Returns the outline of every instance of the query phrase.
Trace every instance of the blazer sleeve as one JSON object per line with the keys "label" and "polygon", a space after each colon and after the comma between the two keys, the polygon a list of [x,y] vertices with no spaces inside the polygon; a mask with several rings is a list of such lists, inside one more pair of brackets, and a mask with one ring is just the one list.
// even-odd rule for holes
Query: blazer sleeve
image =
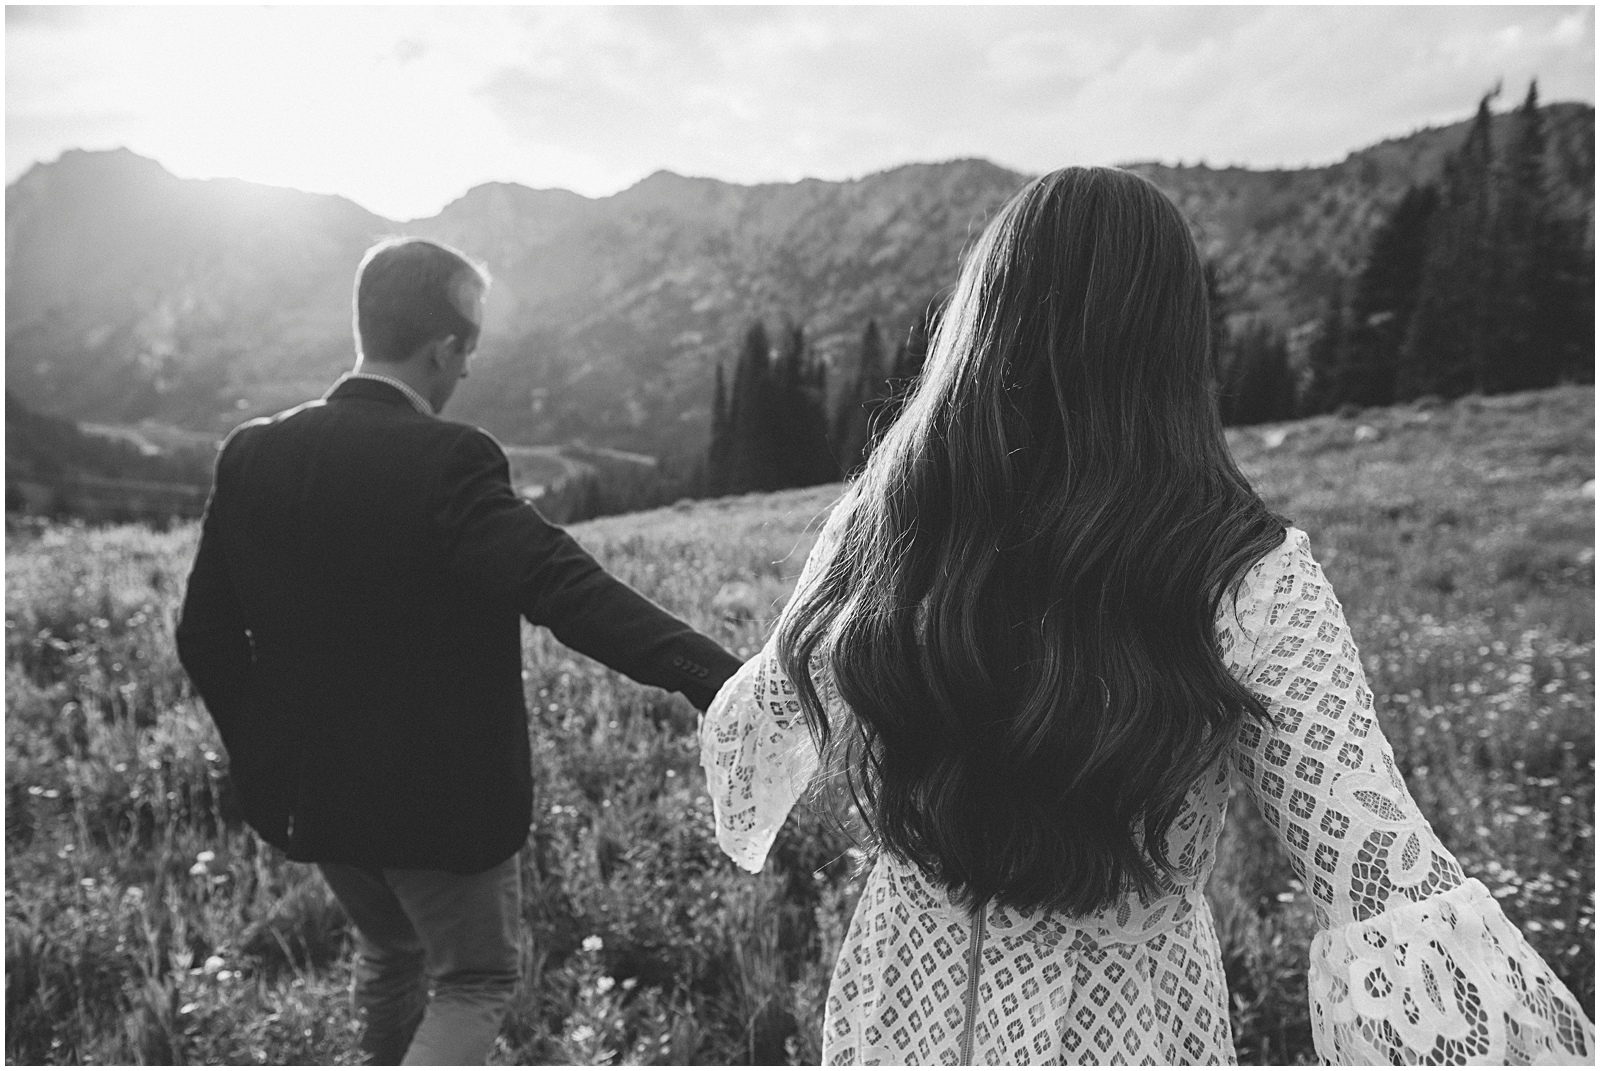
{"label": "blazer sleeve", "polygon": [[176,635],[177,656],[215,722],[225,735],[235,724],[247,690],[253,666],[253,648],[232,578],[220,532],[221,518],[225,512],[228,483],[227,460],[239,437],[235,434],[220,450],[211,492],[202,521],[200,541],[188,581]]}
{"label": "blazer sleeve", "polygon": [[545,626],[564,644],[642,683],[682,693],[702,712],[741,663],[723,647],[612,576],[563,530],[547,521],[512,489],[506,456],[491,436],[477,429],[465,429],[449,451],[435,520],[443,538],[447,574],[492,600],[503,602],[537,625]]}

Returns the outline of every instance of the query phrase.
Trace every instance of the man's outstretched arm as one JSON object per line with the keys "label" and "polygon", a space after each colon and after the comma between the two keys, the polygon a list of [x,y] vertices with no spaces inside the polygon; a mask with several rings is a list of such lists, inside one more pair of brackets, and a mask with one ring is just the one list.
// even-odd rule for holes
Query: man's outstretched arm
{"label": "man's outstretched arm", "polygon": [[447,490],[437,519],[449,543],[446,553],[452,575],[489,596],[509,600],[530,622],[546,626],[564,644],[640,682],[683,694],[702,711],[742,663],[724,648],[611,575],[563,530],[547,522],[531,504],[515,496],[504,454],[487,433],[465,433],[453,451],[446,478]]}

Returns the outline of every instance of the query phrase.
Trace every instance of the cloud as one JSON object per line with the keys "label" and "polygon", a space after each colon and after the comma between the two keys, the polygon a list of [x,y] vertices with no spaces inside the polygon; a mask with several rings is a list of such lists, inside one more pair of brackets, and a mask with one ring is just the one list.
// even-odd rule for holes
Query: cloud
{"label": "cloud", "polygon": [[23,31],[36,27],[83,25],[92,18],[92,14],[79,7],[67,5],[7,5],[5,9],[5,24],[8,31],[16,30]]}
{"label": "cloud", "polygon": [[412,38],[403,38],[394,45],[393,54],[398,63],[403,66],[420,58],[427,53],[428,47],[425,42]]}

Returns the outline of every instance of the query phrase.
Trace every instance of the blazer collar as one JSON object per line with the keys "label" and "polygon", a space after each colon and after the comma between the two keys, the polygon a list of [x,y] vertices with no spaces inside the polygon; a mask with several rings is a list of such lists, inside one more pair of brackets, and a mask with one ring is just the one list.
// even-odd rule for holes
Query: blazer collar
{"label": "blazer collar", "polygon": [[[358,399],[376,401],[399,406],[418,412],[423,412],[406,392],[391,383],[351,373],[342,377],[323,397],[328,400]],[[433,415],[430,408],[426,415]]]}

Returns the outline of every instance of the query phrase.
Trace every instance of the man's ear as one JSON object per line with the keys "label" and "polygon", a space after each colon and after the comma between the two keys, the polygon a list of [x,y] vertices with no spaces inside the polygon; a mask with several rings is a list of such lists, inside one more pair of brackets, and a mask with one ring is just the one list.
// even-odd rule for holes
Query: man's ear
{"label": "man's ear", "polygon": [[429,364],[433,369],[443,371],[447,366],[448,362],[452,359],[459,344],[459,340],[456,335],[452,334],[435,339],[428,343],[429,351]]}

